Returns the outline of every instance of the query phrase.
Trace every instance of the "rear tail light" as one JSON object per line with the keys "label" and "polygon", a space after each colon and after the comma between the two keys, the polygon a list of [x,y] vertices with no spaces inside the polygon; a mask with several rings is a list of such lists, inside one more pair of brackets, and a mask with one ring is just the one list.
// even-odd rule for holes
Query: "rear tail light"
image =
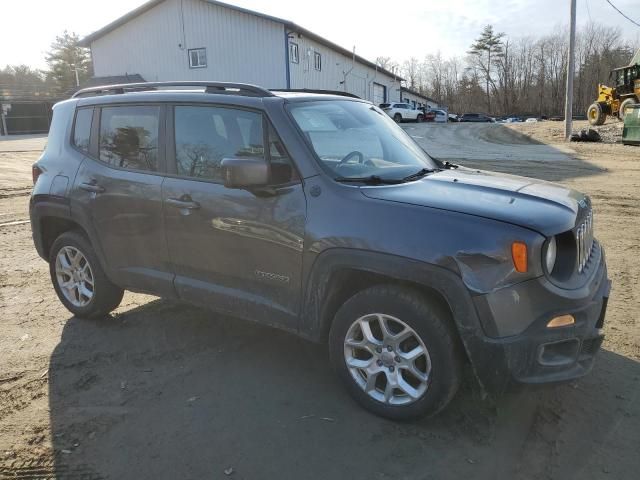
{"label": "rear tail light", "polygon": [[43,173],[43,171],[41,168],[34,164],[32,167],[32,176],[33,184],[35,185],[41,173]]}

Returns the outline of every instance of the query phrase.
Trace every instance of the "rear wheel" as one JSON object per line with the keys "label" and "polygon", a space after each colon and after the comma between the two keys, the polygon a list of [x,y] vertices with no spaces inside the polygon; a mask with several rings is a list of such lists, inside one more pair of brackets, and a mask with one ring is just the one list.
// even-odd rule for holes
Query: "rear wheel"
{"label": "rear wheel", "polygon": [[406,419],[424,415],[433,415],[443,409],[453,397],[460,385],[462,364],[462,351],[456,333],[445,313],[436,305],[427,300],[418,292],[411,289],[393,286],[375,286],[355,294],[337,312],[330,333],[330,353],[334,368],[354,399],[367,409],[378,415],[393,419]]}
{"label": "rear wheel", "polygon": [[50,274],[55,290],[60,300],[67,309],[76,316],[86,318],[103,316],[109,313],[119,305],[125,291],[113,284],[106,276],[89,241],[81,233],[74,231],[62,233],[56,240],[51,247],[49,258]]}
{"label": "rear wheel", "polygon": [[628,107],[637,103],[635,99],[633,98],[627,98],[621,103],[620,108],[618,115],[620,120],[624,122],[625,113],[625,109]]}
{"label": "rear wheel", "polygon": [[420,114],[417,117],[417,122],[423,122],[424,120],[424,115]]}
{"label": "rear wheel", "polygon": [[591,105],[588,109],[587,113],[587,117],[590,124],[596,126],[604,124],[606,119],[606,113],[604,113],[603,109],[601,104],[596,102]]}
{"label": "rear wheel", "polygon": [[393,118],[396,123],[400,123],[402,122],[402,118],[401,114],[397,113],[393,116]]}

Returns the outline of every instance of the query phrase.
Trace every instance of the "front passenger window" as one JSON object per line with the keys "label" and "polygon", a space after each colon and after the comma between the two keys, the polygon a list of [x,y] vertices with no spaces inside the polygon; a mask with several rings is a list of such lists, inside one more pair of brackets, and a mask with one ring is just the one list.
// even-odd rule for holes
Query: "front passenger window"
{"label": "front passenger window", "polygon": [[177,175],[206,179],[222,183],[224,179],[222,174],[221,163],[224,158],[233,158],[252,157],[265,158],[262,122],[262,116],[257,113],[238,109],[201,106],[176,106],[174,115],[175,131],[175,150]]}

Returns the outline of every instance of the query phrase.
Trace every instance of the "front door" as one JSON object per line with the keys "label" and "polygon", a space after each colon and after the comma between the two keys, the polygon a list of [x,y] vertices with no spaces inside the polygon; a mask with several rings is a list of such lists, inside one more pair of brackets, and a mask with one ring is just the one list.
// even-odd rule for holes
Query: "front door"
{"label": "front door", "polygon": [[[166,234],[170,258],[176,275],[175,286],[181,298],[239,316],[292,329],[296,328],[300,294],[303,242],[306,213],[306,202],[301,183],[280,141],[261,113],[239,108],[191,105],[173,107],[173,131],[175,154],[171,145],[168,149],[168,158],[174,158],[175,177],[166,179],[162,186]],[[225,188],[220,164],[223,158],[262,157],[271,162],[272,190],[251,191]]]}
{"label": "front door", "polygon": [[168,252],[163,232],[161,185],[164,178],[162,172],[162,154],[160,148],[162,105],[123,105],[96,108],[92,131],[93,143],[89,157],[83,161],[76,177],[73,194],[78,215],[86,215],[87,223],[93,226],[95,240],[101,249],[106,269],[113,280],[122,287],[137,291],[144,291],[164,296],[174,296],[173,277],[168,261]]}

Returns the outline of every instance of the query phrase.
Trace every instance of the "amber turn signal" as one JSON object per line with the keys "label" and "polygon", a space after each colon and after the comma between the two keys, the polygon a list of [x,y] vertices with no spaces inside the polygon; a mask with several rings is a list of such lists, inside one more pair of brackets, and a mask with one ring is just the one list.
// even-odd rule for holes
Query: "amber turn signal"
{"label": "amber turn signal", "polygon": [[516,241],[512,243],[511,252],[514,265],[517,272],[524,273],[528,271],[528,264],[527,247],[525,243]]}
{"label": "amber turn signal", "polygon": [[547,323],[547,328],[554,328],[567,326],[572,325],[576,322],[572,315],[566,314],[568,315],[562,315],[554,318]]}

